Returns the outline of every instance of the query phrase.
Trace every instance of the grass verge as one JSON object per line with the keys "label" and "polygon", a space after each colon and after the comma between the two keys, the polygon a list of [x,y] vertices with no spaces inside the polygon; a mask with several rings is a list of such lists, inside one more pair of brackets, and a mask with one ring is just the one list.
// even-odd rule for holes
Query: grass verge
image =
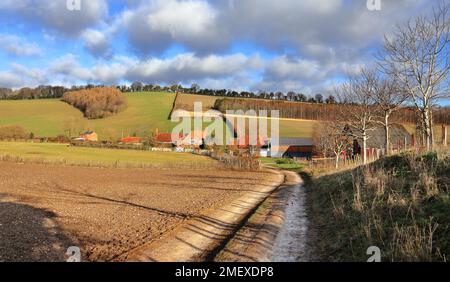
{"label": "grass verge", "polygon": [[369,165],[326,175],[312,175],[312,179],[306,181],[310,219],[316,242],[316,252],[323,261],[366,261],[369,256],[365,254],[369,246],[376,246],[380,248],[383,261],[447,261],[450,250],[450,201],[449,196],[450,174],[450,151],[420,155],[405,154],[384,159]]}

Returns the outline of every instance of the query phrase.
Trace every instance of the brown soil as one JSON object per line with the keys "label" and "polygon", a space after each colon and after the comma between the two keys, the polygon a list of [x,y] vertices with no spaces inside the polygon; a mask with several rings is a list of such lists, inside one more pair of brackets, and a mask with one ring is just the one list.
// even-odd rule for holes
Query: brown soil
{"label": "brown soil", "polygon": [[198,170],[124,169],[111,169],[57,166],[0,162],[0,239],[0,261],[63,261],[67,247],[75,245],[81,247],[82,260],[95,261],[106,261],[111,260],[143,244],[157,239],[187,219],[198,214],[203,210],[217,208],[262,185],[272,182],[277,176],[268,172],[243,172],[219,170],[202,171]]}

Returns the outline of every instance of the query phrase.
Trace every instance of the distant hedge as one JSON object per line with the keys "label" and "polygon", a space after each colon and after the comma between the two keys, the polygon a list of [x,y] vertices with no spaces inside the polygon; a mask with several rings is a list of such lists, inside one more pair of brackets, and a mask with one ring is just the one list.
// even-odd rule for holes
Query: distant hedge
{"label": "distant hedge", "polygon": [[25,139],[29,137],[30,137],[30,135],[26,133],[25,129],[23,127],[15,125],[12,125],[8,126],[0,126],[0,140],[3,139]]}
{"label": "distant hedge", "polygon": [[62,100],[82,111],[85,117],[92,119],[98,119],[113,115],[123,110],[126,106],[126,98],[122,92],[115,88],[103,87],[105,88],[95,88],[84,90],[74,91],[68,92],[64,94]]}

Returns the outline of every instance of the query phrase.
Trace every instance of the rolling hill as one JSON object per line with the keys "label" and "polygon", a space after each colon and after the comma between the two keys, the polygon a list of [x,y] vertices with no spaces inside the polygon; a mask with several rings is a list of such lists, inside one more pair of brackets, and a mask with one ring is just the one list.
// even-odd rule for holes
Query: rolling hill
{"label": "rolling hill", "polygon": [[126,93],[128,107],[119,114],[102,119],[92,120],[85,119],[80,111],[65,103],[57,99],[35,100],[0,101],[0,126],[5,125],[19,125],[24,127],[28,132],[32,132],[37,136],[55,136],[60,134],[64,134],[71,128],[81,130],[94,130],[98,132],[100,136],[115,134],[121,136],[123,131],[123,135],[139,134],[153,132],[157,128],[161,131],[168,131],[172,129],[174,125],[168,118],[170,112],[172,108],[175,94],[146,92],[148,93]]}
{"label": "rolling hill", "polygon": [[[27,100],[0,101],[0,126],[7,125],[20,125],[28,132],[33,132],[35,136],[55,136],[68,133],[69,131],[76,132],[89,129],[98,132],[100,139],[105,139],[109,137],[117,137],[131,135],[148,135],[157,129],[161,132],[170,132],[176,124],[171,122],[168,118],[174,104],[175,94],[171,93],[147,92],[126,93],[128,107],[116,115],[101,119],[91,120],[84,118],[82,113],[75,108],[57,99]],[[280,134],[284,137],[311,137],[316,122],[303,120],[280,120]],[[177,107],[192,110],[187,106],[197,101],[203,102],[204,110],[212,108],[217,97],[200,95],[182,94]]]}
{"label": "rolling hill", "polygon": [[[168,118],[174,106],[178,109],[193,110],[193,102],[203,102],[203,110],[211,109],[219,97],[188,94],[179,94],[175,102],[176,95],[172,93],[148,92],[139,92],[137,93],[126,93],[128,107],[125,110],[115,115],[102,119],[91,120],[84,118],[82,113],[77,109],[57,99],[27,100],[0,101],[0,126],[7,125],[20,125],[28,132],[33,132],[35,136],[53,136],[86,130],[93,130],[98,132],[100,139],[117,138],[135,134],[140,136],[152,134],[157,129],[161,132],[170,132],[176,124],[171,122]],[[280,119],[280,137],[301,137],[308,138],[312,137],[314,129],[320,122],[311,120]],[[439,125],[434,129],[438,141],[441,137],[441,131]],[[414,125],[405,125],[410,134],[415,132]]]}

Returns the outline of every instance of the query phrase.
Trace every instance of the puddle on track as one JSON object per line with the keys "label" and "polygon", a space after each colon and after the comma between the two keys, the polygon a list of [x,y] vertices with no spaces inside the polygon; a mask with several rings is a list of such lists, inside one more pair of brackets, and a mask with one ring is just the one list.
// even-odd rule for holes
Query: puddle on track
{"label": "puddle on track", "polygon": [[309,261],[306,242],[307,238],[308,223],[306,215],[305,204],[305,189],[301,183],[291,188],[289,199],[285,212],[285,222],[276,240],[271,261],[276,262],[290,262]]}

